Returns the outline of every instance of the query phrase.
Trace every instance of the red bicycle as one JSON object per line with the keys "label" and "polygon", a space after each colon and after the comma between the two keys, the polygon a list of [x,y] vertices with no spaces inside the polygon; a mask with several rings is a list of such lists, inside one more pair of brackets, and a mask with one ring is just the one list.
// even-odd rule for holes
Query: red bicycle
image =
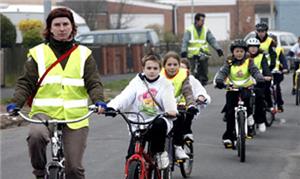
{"label": "red bicycle", "polygon": [[[126,161],[125,168],[125,179],[168,179],[170,174],[168,166],[166,169],[160,170],[158,167],[153,155],[150,150],[150,144],[146,139],[146,135],[152,124],[155,119],[150,121],[146,121],[140,113],[134,112],[128,112],[112,111],[114,112],[109,111],[104,113],[113,113],[121,115],[127,124],[131,135],[133,139],[134,143],[134,154],[129,157]],[[132,115],[136,116],[137,121],[133,121],[128,118],[128,115]],[[165,116],[164,114],[160,114],[155,117],[158,118]],[[132,130],[134,126],[135,130]]]}

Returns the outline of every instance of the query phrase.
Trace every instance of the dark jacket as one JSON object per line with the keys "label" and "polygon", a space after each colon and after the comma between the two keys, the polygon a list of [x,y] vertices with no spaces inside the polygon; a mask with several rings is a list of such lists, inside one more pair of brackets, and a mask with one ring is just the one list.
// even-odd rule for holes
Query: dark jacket
{"label": "dark jacket", "polygon": [[[15,92],[13,96],[12,102],[17,104],[16,105],[21,108],[24,105],[29,96],[31,96],[37,89],[37,83],[39,78],[38,71],[38,67],[36,63],[30,55],[25,63],[23,74],[19,77],[16,83]],[[84,77],[83,75],[85,87],[93,103],[104,100],[103,90],[103,86],[100,77],[97,67],[97,65],[94,59],[91,54],[88,58],[85,63],[84,72]],[[57,58],[58,58],[69,50],[73,45],[76,41],[66,42],[62,42],[51,39],[45,44],[48,44],[55,54]],[[61,65],[63,69],[64,69],[68,61],[68,57],[60,63],[56,65]]]}

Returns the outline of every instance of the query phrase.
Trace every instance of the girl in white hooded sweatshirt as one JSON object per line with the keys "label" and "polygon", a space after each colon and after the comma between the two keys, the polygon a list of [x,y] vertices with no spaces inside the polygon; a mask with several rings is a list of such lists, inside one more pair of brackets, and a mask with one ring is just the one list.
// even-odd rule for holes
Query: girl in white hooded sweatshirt
{"label": "girl in white hooded sweatshirt", "polygon": [[[158,166],[162,169],[167,167],[169,163],[168,155],[165,149],[165,140],[166,136],[173,126],[173,121],[164,117],[154,119],[159,114],[164,113],[168,113],[168,115],[176,117],[177,111],[176,100],[175,98],[173,85],[164,77],[159,75],[161,68],[161,59],[155,55],[145,55],[142,61],[143,72],[134,77],[122,92],[108,103],[107,106],[112,110],[128,111],[141,113],[146,121],[150,121],[155,119],[151,127],[148,131],[147,139],[151,144],[150,151],[154,154],[156,159],[159,160]],[[131,137],[127,158],[129,158],[134,152],[134,142]],[[133,120],[137,120],[135,116],[128,116]]]}

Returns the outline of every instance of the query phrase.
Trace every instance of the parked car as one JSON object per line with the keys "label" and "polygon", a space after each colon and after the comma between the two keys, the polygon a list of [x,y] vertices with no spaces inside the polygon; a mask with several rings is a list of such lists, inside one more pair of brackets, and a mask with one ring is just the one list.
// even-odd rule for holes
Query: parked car
{"label": "parked car", "polygon": [[[272,34],[276,36],[277,37],[278,45],[284,48],[284,52],[285,54],[288,53],[288,52],[295,43],[297,43],[297,37],[293,33],[282,31],[275,31],[272,30],[268,31],[268,34]],[[252,31],[245,36],[244,40],[246,40],[252,37],[255,37],[255,33],[256,32]]]}
{"label": "parked car", "polygon": [[154,30],[150,29],[120,29],[116,30],[107,30],[91,31],[87,33],[80,34],[80,35],[76,37],[76,40],[83,44],[97,45],[112,44],[142,44],[149,43],[154,46],[158,46],[159,44],[159,39],[157,34]]}

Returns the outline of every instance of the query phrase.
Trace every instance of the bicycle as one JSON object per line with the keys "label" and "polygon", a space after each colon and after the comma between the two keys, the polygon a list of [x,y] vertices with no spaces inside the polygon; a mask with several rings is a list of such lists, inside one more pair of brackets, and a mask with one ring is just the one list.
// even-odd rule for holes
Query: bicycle
{"label": "bicycle", "polygon": [[[300,105],[300,60],[299,58],[295,58],[295,62],[298,62],[299,64],[298,68],[299,69],[295,70],[295,80],[294,78],[295,84],[295,101],[296,105]],[[295,69],[297,68],[296,66]]]}
{"label": "bicycle", "polygon": [[[276,83],[275,85],[273,78],[271,81],[270,91],[271,93],[271,97],[272,105],[270,109],[266,101],[266,119],[265,123],[267,127],[271,127],[276,118],[276,115],[278,111],[277,96],[277,90]],[[273,70],[272,73],[274,75],[278,74],[282,74],[282,72],[278,70]]]}
{"label": "bicycle", "polygon": [[89,106],[89,112],[80,118],[68,120],[60,120],[56,119],[46,120],[42,120],[32,119],[28,117],[23,113],[20,111],[18,111],[18,114],[25,120],[31,123],[36,124],[41,124],[46,126],[47,128],[50,124],[53,125],[53,129],[51,132],[51,136],[52,136],[50,141],[51,149],[51,159],[46,165],[46,173],[47,171],[46,178],[49,179],[65,179],[65,175],[64,168],[65,170],[64,161],[65,161],[64,154],[64,148],[62,140],[62,130],[64,125],[70,123],[74,123],[79,122],[87,118],[93,114],[95,111],[96,113],[98,109],[99,108],[94,105],[90,105],[92,106]]}
{"label": "bicycle", "polygon": [[237,152],[239,159],[240,157],[240,162],[245,162],[246,156],[246,138],[248,134],[248,129],[247,112],[247,108],[248,107],[244,106],[244,101],[242,100],[241,91],[245,89],[253,91],[252,87],[246,87],[248,88],[240,87],[236,88],[231,85],[228,86],[226,86],[226,89],[230,91],[235,91],[239,93],[238,100],[238,106],[234,108],[235,112],[235,132],[237,140],[236,143]]}
{"label": "bicycle", "polygon": [[[172,129],[169,134],[167,136],[166,144],[167,150],[169,155],[170,163],[169,167],[171,168],[168,170],[173,172],[175,170],[175,166],[179,166],[181,174],[183,178],[187,178],[191,176],[193,166],[194,158],[194,151],[193,140],[189,138],[188,137],[184,139],[182,147],[187,155],[189,156],[189,159],[181,160],[176,159],[175,154],[175,149],[173,141],[173,135],[174,133]],[[178,104],[177,108],[179,113],[177,117],[182,117],[185,119],[188,113],[185,105],[181,104]],[[206,101],[202,102],[197,100],[196,102],[198,108],[200,112],[202,108],[203,108],[203,106],[207,105]]]}
{"label": "bicycle", "polygon": [[205,51],[201,48],[200,47],[199,53],[198,55],[194,55],[193,58],[194,61],[195,59],[195,64],[194,62],[195,65],[193,70],[192,71],[194,76],[196,76],[197,72],[198,74],[198,69],[200,65],[200,61],[203,61],[207,59],[211,56],[211,54]]}
{"label": "bicycle", "polygon": [[[133,137],[134,145],[134,154],[129,157],[126,161],[125,166],[125,179],[169,179],[171,173],[169,170],[169,166],[165,169],[160,170],[158,167],[153,155],[150,151],[150,144],[146,141],[145,137],[153,122],[156,118],[165,117],[168,115],[164,114],[160,114],[156,116],[153,120],[146,122],[144,118],[140,113],[136,112],[131,112],[111,111],[107,111],[103,113],[105,114],[114,113],[115,115],[119,114],[127,124],[131,135]],[[129,119],[126,115],[135,115],[138,122]],[[136,129],[137,130],[133,130],[133,124]]]}

